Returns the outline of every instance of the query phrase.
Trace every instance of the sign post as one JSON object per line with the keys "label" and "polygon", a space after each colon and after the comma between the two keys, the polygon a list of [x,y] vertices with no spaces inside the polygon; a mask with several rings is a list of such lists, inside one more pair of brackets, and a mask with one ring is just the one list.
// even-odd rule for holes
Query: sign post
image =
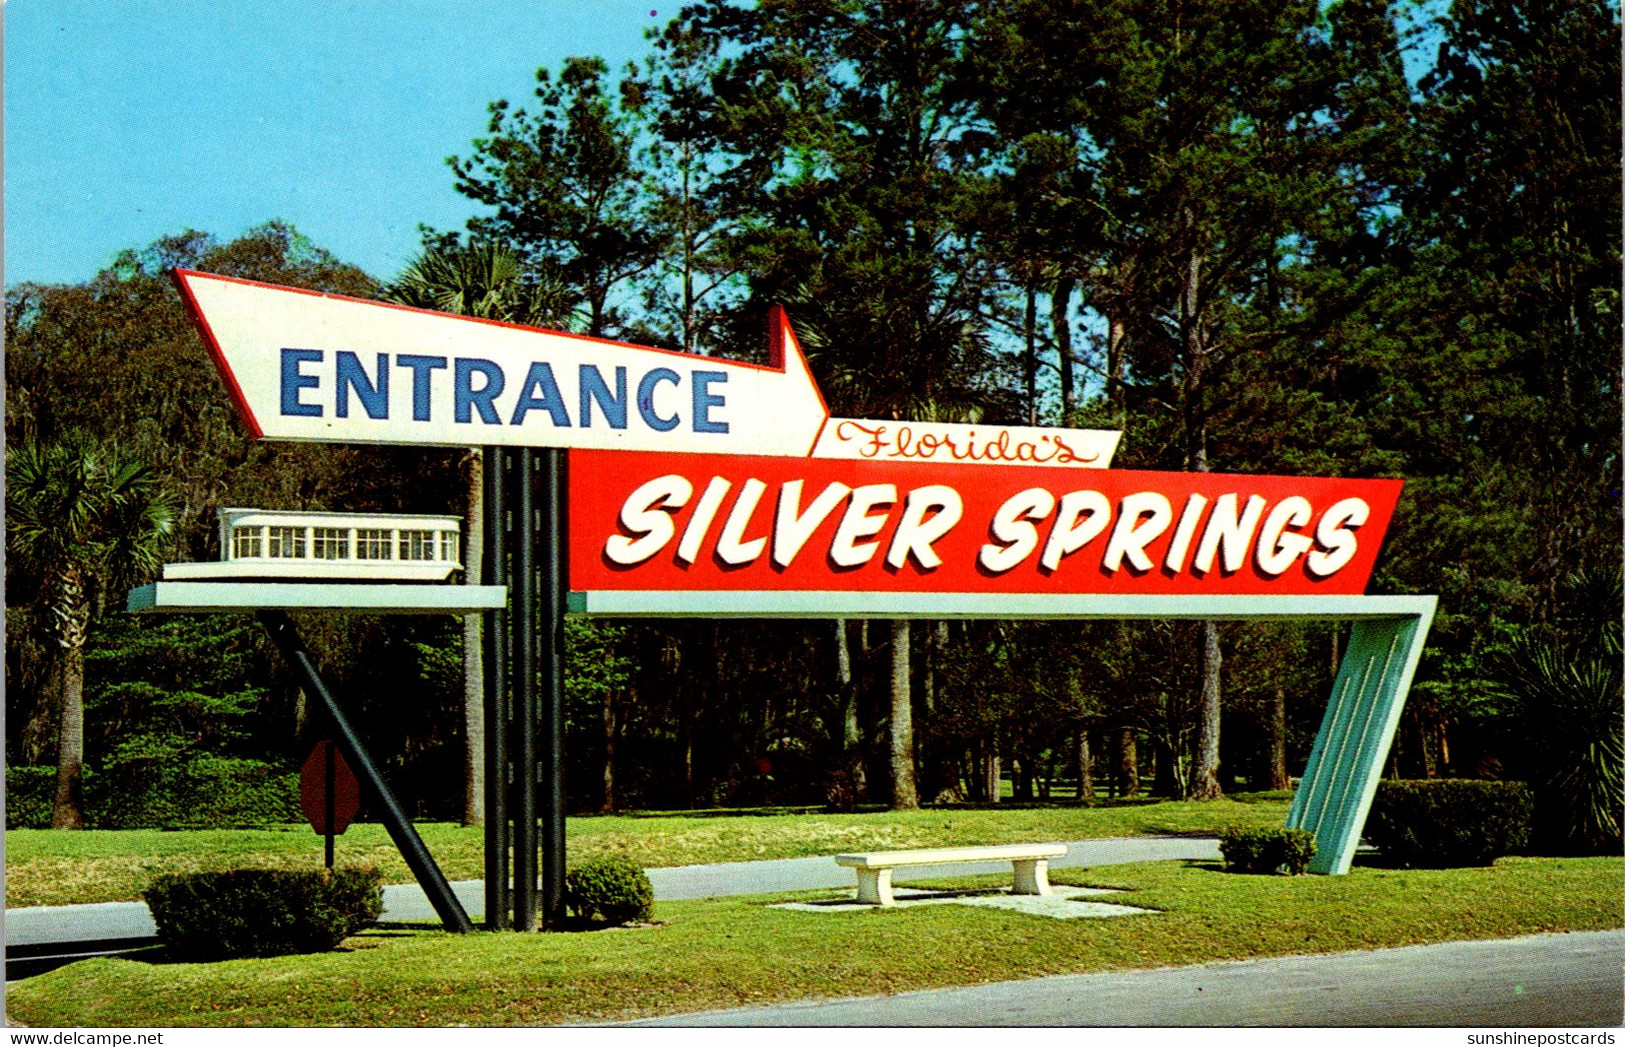
{"label": "sign post", "polygon": [[[482,634],[482,657],[485,733],[484,767],[485,771],[484,894],[485,927],[491,931],[511,928],[510,854],[512,835],[509,819],[509,799],[512,787],[508,751],[511,708],[508,675],[508,611],[502,607],[485,612]],[[508,452],[499,446],[485,448],[483,480],[484,506],[484,584],[507,588],[509,577],[508,477]]]}
{"label": "sign post", "polygon": [[536,566],[535,562],[536,514],[534,495],[534,450],[523,446],[515,452],[513,513],[515,522],[514,532],[512,593],[512,656],[514,717],[513,762],[514,797],[513,802],[513,909],[515,930],[537,930],[537,825],[536,810],[537,766],[535,743],[536,723],[537,629]]}
{"label": "sign post", "polygon": [[447,929],[457,933],[467,933],[473,927],[460,902],[373,762],[335,699],[321,678],[290,618],[281,610],[260,610],[258,615],[288,664],[297,673],[302,688],[320,704],[332,724],[338,744],[378,802],[380,819]]}
{"label": "sign post", "polygon": [[313,829],[325,838],[325,867],[334,868],[334,837],[344,833],[359,810],[360,800],[360,785],[355,775],[330,738],[318,741],[302,766],[300,782],[302,810]]}
{"label": "sign post", "polygon": [[565,643],[564,628],[567,602],[566,455],[561,449],[541,450],[541,545],[540,628],[545,639],[542,655],[541,736],[542,873],[541,908],[543,928],[558,930],[564,923],[564,884],[566,865],[563,752]]}
{"label": "sign post", "polygon": [[562,751],[564,614],[716,616],[1344,618],[1359,621],[1353,645],[1369,663],[1343,677],[1290,820],[1335,838],[1316,871],[1345,871],[1427,629],[1434,599],[1362,596],[1401,487],[1397,481],[1109,471],[1118,432],[831,418],[782,309],[770,310],[768,366],[728,361],[181,270],[174,277],[250,431],[261,439],[487,447],[487,584],[509,584],[511,611],[492,610],[487,620],[487,926],[556,927],[562,917],[565,852]]}

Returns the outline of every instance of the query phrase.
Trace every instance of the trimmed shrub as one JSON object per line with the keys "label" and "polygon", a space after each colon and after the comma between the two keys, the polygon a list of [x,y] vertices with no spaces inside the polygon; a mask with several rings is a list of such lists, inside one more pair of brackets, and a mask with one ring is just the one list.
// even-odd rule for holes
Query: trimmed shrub
{"label": "trimmed shrub", "polygon": [[346,938],[374,923],[382,912],[382,872],[367,866],[316,870],[252,869],[161,875],[143,893],[161,939],[178,958],[199,961],[330,951]]}
{"label": "trimmed shrub", "polygon": [[1451,779],[1380,781],[1364,833],[1389,860],[1415,867],[1442,867],[1491,864],[1497,857],[1525,852],[1529,845],[1533,813],[1533,798],[1525,783]]}
{"label": "trimmed shrub", "polygon": [[182,762],[132,760],[104,769],[97,803],[87,802],[87,820],[96,828],[171,828],[180,829],[255,828],[280,823],[304,821],[299,802],[299,775],[281,772],[263,761],[201,756]]}
{"label": "trimmed shrub", "polygon": [[[50,827],[56,788],[56,768],[52,766],[7,766],[5,773],[5,829],[45,829]],[[85,766],[82,779],[86,806],[90,805],[99,781],[95,781],[92,770]]]}
{"label": "trimmed shrub", "polygon": [[[258,828],[280,823],[303,822],[297,774],[285,773],[262,761],[214,757],[197,757],[184,762],[131,759],[98,772],[87,765],[84,769],[84,817],[88,829],[172,828],[177,829]],[[7,766],[5,779],[6,829],[49,828],[55,793],[55,766]]]}
{"label": "trimmed shrub", "polygon": [[565,879],[565,902],[577,920],[590,924],[596,922],[613,926],[648,920],[653,911],[653,889],[648,877],[639,866],[622,855],[585,862],[567,873]]}
{"label": "trimmed shrub", "polygon": [[1293,828],[1282,830],[1281,844],[1283,864],[1289,875],[1301,875],[1305,873],[1317,850],[1314,835],[1306,830]]}
{"label": "trimmed shrub", "polygon": [[1220,851],[1229,870],[1242,873],[1273,874],[1285,867],[1289,875],[1299,875],[1305,872],[1316,851],[1314,835],[1302,829],[1257,829],[1229,828],[1220,832]]}

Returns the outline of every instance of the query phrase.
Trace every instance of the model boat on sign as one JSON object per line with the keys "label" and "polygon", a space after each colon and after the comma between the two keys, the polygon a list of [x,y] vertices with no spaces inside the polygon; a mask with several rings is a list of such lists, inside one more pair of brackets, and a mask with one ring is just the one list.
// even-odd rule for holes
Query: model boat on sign
{"label": "model boat on sign", "polygon": [[220,509],[220,562],[166,564],[163,573],[164,580],[286,580],[424,582],[444,581],[461,568],[459,516],[397,515],[260,510],[249,508]]}

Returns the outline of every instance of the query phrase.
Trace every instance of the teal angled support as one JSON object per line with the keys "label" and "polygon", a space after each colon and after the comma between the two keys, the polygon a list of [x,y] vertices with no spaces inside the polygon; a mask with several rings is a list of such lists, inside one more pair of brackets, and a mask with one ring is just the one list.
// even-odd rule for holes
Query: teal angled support
{"label": "teal angled support", "polygon": [[1287,828],[1303,828],[1315,834],[1317,850],[1309,872],[1338,875],[1349,871],[1431,622],[1436,599],[1428,596],[1425,608],[1408,616],[1356,621],[1307,767],[1287,816]]}
{"label": "teal angled support", "polygon": [[1350,621],[1353,629],[1312,754],[1289,811],[1287,826],[1306,829],[1316,835],[1317,854],[1308,871],[1334,875],[1348,872],[1438,603],[1431,595],[1146,595],[779,591],[582,591],[569,593],[567,610],[576,615],[615,617],[813,618],[1044,619],[1148,619]]}

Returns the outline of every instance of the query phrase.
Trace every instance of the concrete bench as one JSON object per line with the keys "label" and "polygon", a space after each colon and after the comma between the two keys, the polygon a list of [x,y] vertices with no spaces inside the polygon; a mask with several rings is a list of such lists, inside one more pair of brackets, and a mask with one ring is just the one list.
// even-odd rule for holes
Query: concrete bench
{"label": "concrete bench", "polygon": [[1015,878],[1011,893],[1021,895],[1051,895],[1047,876],[1048,859],[1061,857],[1068,851],[1064,844],[1045,843],[963,847],[841,854],[835,857],[836,864],[855,868],[859,903],[886,906],[895,904],[891,889],[891,878],[894,869],[900,867],[995,861],[1011,861]]}

